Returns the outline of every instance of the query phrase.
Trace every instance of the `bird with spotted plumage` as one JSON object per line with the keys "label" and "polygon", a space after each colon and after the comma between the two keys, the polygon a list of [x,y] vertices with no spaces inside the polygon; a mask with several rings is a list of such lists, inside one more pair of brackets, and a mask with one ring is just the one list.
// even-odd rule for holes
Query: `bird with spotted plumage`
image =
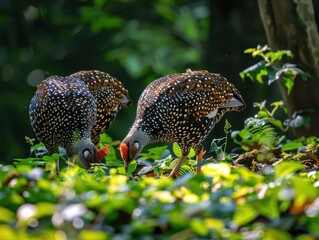
{"label": "bird with spotted plumage", "polygon": [[119,149],[124,162],[125,167],[127,168],[131,160],[136,159],[139,154],[146,145],[158,142],[176,142],[180,147],[182,151],[181,157],[169,176],[176,178],[179,176],[179,170],[187,156],[191,148],[195,150],[198,162],[202,160],[204,153],[202,143],[211,131],[215,125],[227,111],[241,111],[245,106],[243,99],[238,90],[224,77],[219,74],[211,73],[205,70],[193,71],[188,69],[185,73],[181,73],[164,76],[154,81],[147,86],[139,98],[135,120],[129,132],[120,145]]}
{"label": "bird with spotted plumage", "polygon": [[44,143],[49,153],[52,154],[59,151],[59,146],[65,148],[69,159],[73,158],[74,156],[79,158],[85,168],[89,168],[92,163],[101,161],[108,152],[107,146],[97,150],[96,145],[99,139],[99,134],[103,132],[107,129],[114,118],[118,110],[129,104],[128,93],[120,81],[101,71],[93,70],[91,71],[82,71],[65,77],[61,76],[51,76],[41,82],[38,86],[35,94],[30,103],[29,110],[31,125],[38,139]]}

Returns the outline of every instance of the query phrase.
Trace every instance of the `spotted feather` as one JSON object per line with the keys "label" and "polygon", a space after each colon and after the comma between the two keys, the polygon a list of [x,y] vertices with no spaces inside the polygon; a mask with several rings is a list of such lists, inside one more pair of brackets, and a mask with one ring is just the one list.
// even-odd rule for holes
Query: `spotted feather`
{"label": "spotted feather", "polygon": [[29,109],[29,113],[32,127],[39,140],[45,143],[46,147],[51,154],[58,151],[59,146],[66,148],[69,156],[75,154],[74,144],[81,139],[90,139],[90,135],[93,123],[96,117],[96,105],[93,97],[84,83],[78,79],[73,77],[69,77],[51,76],[39,84],[36,92],[30,103]]}

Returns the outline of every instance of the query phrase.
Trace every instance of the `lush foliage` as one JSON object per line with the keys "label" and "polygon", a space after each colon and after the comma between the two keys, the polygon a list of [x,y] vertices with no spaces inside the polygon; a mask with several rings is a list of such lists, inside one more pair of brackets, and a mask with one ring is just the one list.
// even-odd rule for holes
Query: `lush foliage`
{"label": "lush foliage", "polygon": [[1,191],[0,196],[0,229],[4,239],[35,239],[39,238],[58,239],[109,239],[117,236],[123,239],[167,238],[178,239],[223,239],[312,239],[319,236],[319,173],[315,171],[305,171],[302,164],[291,161],[284,161],[264,173],[255,173],[244,167],[232,167],[227,163],[209,163],[204,166],[202,175],[187,174],[175,181],[164,177],[156,178],[145,176],[139,177],[138,181],[132,180],[124,175],[118,174],[116,168],[111,168],[108,175],[103,167],[95,166],[88,172],[76,166],[67,167],[56,176],[50,171],[39,167],[33,168],[20,162],[15,166],[2,166],[0,170]]}
{"label": "lush foliage", "polygon": [[[31,145],[31,157],[24,159],[16,159],[14,166],[1,166],[0,171],[0,229],[5,239],[109,239],[117,237],[124,239],[168,239],[313,239],[319,237],[319,172],[315,170],[319,162],[319,140],[315,138],[287,142],[281,148],[277,148],[281,143],[271,130],[266,129],[251,131],[250,125],[238,132],[232,131],[230,123],[226,120],[224,129],[226,137],[213,140],[209,153],[209,157],[201,163],[203,174],[194,175],[195,155],[192,150],[180,172],[183,176],[175,181],[165,176],[174,166],[181,153],[177,144],[173,144],[171,151],[167,146],[151,148],[129,166],[129,171],[125,173],[122,161],[117,158],[116,149],[118,142],[113,142],[107,134],[102,134],[100,145],[110,144],[110,153],[103,164],[93,166],[88,172],[75,165],[70,164],[56,175],[54,170],[56,160],[65,161],[62,154],[46,155],[42,144],[35,144],[32,139],[26,138]],[[235,138],[239,136],[243,139],[238,142],[244,150],[243,154],[227,154],[227,143],[232,132]],[[249,131],[250,137],[245,136],[245,131]],[[254,141],[264,145],[257,147]],[[299,149],[299,153],[295,154],[295,149]]]}
{"label": "lush foliage", "polygon": [[282,81],[284,85],[287,89],[288,95],[290,94],[294,85],[295,78],[300,75],[305,81],[309,75],[299,68],[294,64],[290,63],[280,63],[280,61],[287,62],[283,59],[288,58],[293,58],[291,51],[285,50],[280,50],[275,52],[270,49],[267,45],[264,46],[257,46],[257,48],[250,48],[245,50],[245,54],[250,54],[254,57],[258,57],[262,58],[262,60],[240,73],[240,76],[243,78],[247,77],[254,81],[255,80],[260,83],[264,83],[264,79],[268,79],[268,84],[278,81]]}

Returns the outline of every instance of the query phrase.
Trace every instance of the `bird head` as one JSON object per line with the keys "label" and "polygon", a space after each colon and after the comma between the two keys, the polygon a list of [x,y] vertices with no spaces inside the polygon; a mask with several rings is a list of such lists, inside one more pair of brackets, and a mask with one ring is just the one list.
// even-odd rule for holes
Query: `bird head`
{"label": "bird head", "polygon": [[78,156],[81,162],[87,170],[88,168],[89,170],[91,163],[97,162],[96,161],[96,151],[97,151],[95,146],[89,138],[85,138],[87,139],[82,139],[78,141],[76,148],[76,153]]}
{"label": "bird head", "polygon": [[124,165],[126,172],[127,170],[130,162],[137,157],[144,147],[146,145],[150,142],[150,138],[143,132],[139,130],[133,131],[131,130],[129,134],[127,136],[122,142],[119,147],[119,149],[121,156],[124,161]]}

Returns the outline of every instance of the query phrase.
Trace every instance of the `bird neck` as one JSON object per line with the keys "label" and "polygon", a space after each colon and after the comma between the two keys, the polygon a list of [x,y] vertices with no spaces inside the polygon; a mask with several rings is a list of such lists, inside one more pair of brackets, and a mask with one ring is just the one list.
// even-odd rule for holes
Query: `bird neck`
{"label": "bird neck", "polygon": [[73,145],[73,153],[75,154],[79,154],[79,151],[83,151],[86,148],[93,148],[95,147],[90,138],[83,138],[78,141],[78,142]]}
{"label": "bird neck", "polygon": [[133,127],[130,131],[126,138],[126,139],[130,139],[132,142],[137,141],[139,142],[141,146],[145,146],[153,142],[150,136],[148,135],[143,131],[139,129]]}

